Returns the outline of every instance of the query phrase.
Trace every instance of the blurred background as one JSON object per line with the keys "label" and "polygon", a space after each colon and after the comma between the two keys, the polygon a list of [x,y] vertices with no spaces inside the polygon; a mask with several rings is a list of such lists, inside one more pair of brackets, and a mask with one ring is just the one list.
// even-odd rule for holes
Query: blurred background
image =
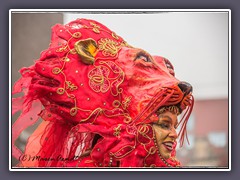
{"label": "blurred background", "polygon": [[[195,103],[193,111],[188,124],[188,135],[190,144],[185,143],[183,147],[177,147],[177,156],[184,166],[189,167],[197,167],[204,168],[208,167],[229,168],[229,162],[230,116],[230,84],[230,75],[229,36],[230,16],[228,11],[203,11],[199,12],[195,11],[190,12],[178,11],[162,11],[129,12],[125,11],[119,12],[101,12],[97,11],[73,12],[11,12],[11,77],[12,85],[20,76],[19,69],[23,67],[27,67],[33,64],[40,56],[40,52],[48,48],[51,36],[51,27],[57,23],[67,23],[78,18],[84,18],[96,20],[103,24],[125,39],[132,46],[141,48],[149,52],[150,54],[163,56],[171,61],[175,69],[176,77],[181,80],[189,82],[193,87],[193,92],[195,99]],[[32,131],[36,128],[37,124],[23,132],[16,143],[23,151],[27,139]],[[12,158],[12,163],[13,167],[17,163],[16,159]],[[17,115],[12,117],[12,123],[16,120]]]}

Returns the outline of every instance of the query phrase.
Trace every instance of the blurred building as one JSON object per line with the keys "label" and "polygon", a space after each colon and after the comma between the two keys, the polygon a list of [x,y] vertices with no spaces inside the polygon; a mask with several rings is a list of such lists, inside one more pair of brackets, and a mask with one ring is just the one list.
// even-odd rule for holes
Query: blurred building
{"label": "blurred building", "polygon": [[189,121],[188,127],[189,145],[185,142],[184,146],[178,149],[178,153],[177,156],[184,166],[197,167],[223,167],[225,168],[229,166],[229,157],[228,136],[229,132],[228,113],[228,99],[216,99],[212,100],[196,100],[193,112]]}

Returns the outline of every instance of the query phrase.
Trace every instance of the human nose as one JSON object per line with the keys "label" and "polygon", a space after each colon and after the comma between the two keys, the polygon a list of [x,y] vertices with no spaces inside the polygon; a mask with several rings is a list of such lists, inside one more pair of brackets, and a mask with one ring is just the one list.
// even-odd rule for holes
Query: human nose
{"label": "human nose", "polygon": [[169,136],[172,138],[176,139],[178,136],[178,135],[175,128],[171,128],[170,131]]}

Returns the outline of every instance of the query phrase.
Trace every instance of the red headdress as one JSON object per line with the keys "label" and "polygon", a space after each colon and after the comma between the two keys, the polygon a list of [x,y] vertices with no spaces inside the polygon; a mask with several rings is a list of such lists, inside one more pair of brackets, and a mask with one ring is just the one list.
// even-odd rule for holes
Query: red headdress
{"label": "red headdress", "polygon": [[[159,108],[173,105],[177,106],[181,111],[185,110],[183,117],[180,135],[181,144],[186,133],[186,124],[193,106],[193,98],[191,94],[191,87],[186,82],[181,82],[175,78],[173,68],[170,62],[162,57],[153,57],[143,50],[131,47],[120,37],[103,25],[93,20],[78,19],[65,25],[55,25],[52,29],[52,40],[49,48],[41,53],[40,59],[32,66],[20,70],[22,77],[14,84],[13,94],[24,92],[22,97],[12,98],[12,114],[22,110],[21,115],[13,125],[12,130],[12,155],[20,160],[22,166],[31,167],[150,167],[180,166],[180,163],[175,158],[175,151],[172,152],[172,157],[166,160],[161,157],[156,144],[154,132],[151,124],[158,119],[156,113]],[[21,132],[37,122],[41,117],[43,121],[29,138],[23,154],[14,144]]]}

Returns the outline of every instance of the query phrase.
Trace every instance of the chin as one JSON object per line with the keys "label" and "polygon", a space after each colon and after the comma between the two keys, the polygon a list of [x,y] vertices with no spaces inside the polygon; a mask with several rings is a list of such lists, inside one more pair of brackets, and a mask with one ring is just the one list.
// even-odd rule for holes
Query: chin
{"label": "chin", "polygon": [[165,155],[161,155],[164,157],[162,158],[169,159],[171,155],[169,154]]}
{"label": "chin", "polygon": [[171,153],[168,153],[160,151],[161,156],[165,159],[169,159],[171,157]]}

